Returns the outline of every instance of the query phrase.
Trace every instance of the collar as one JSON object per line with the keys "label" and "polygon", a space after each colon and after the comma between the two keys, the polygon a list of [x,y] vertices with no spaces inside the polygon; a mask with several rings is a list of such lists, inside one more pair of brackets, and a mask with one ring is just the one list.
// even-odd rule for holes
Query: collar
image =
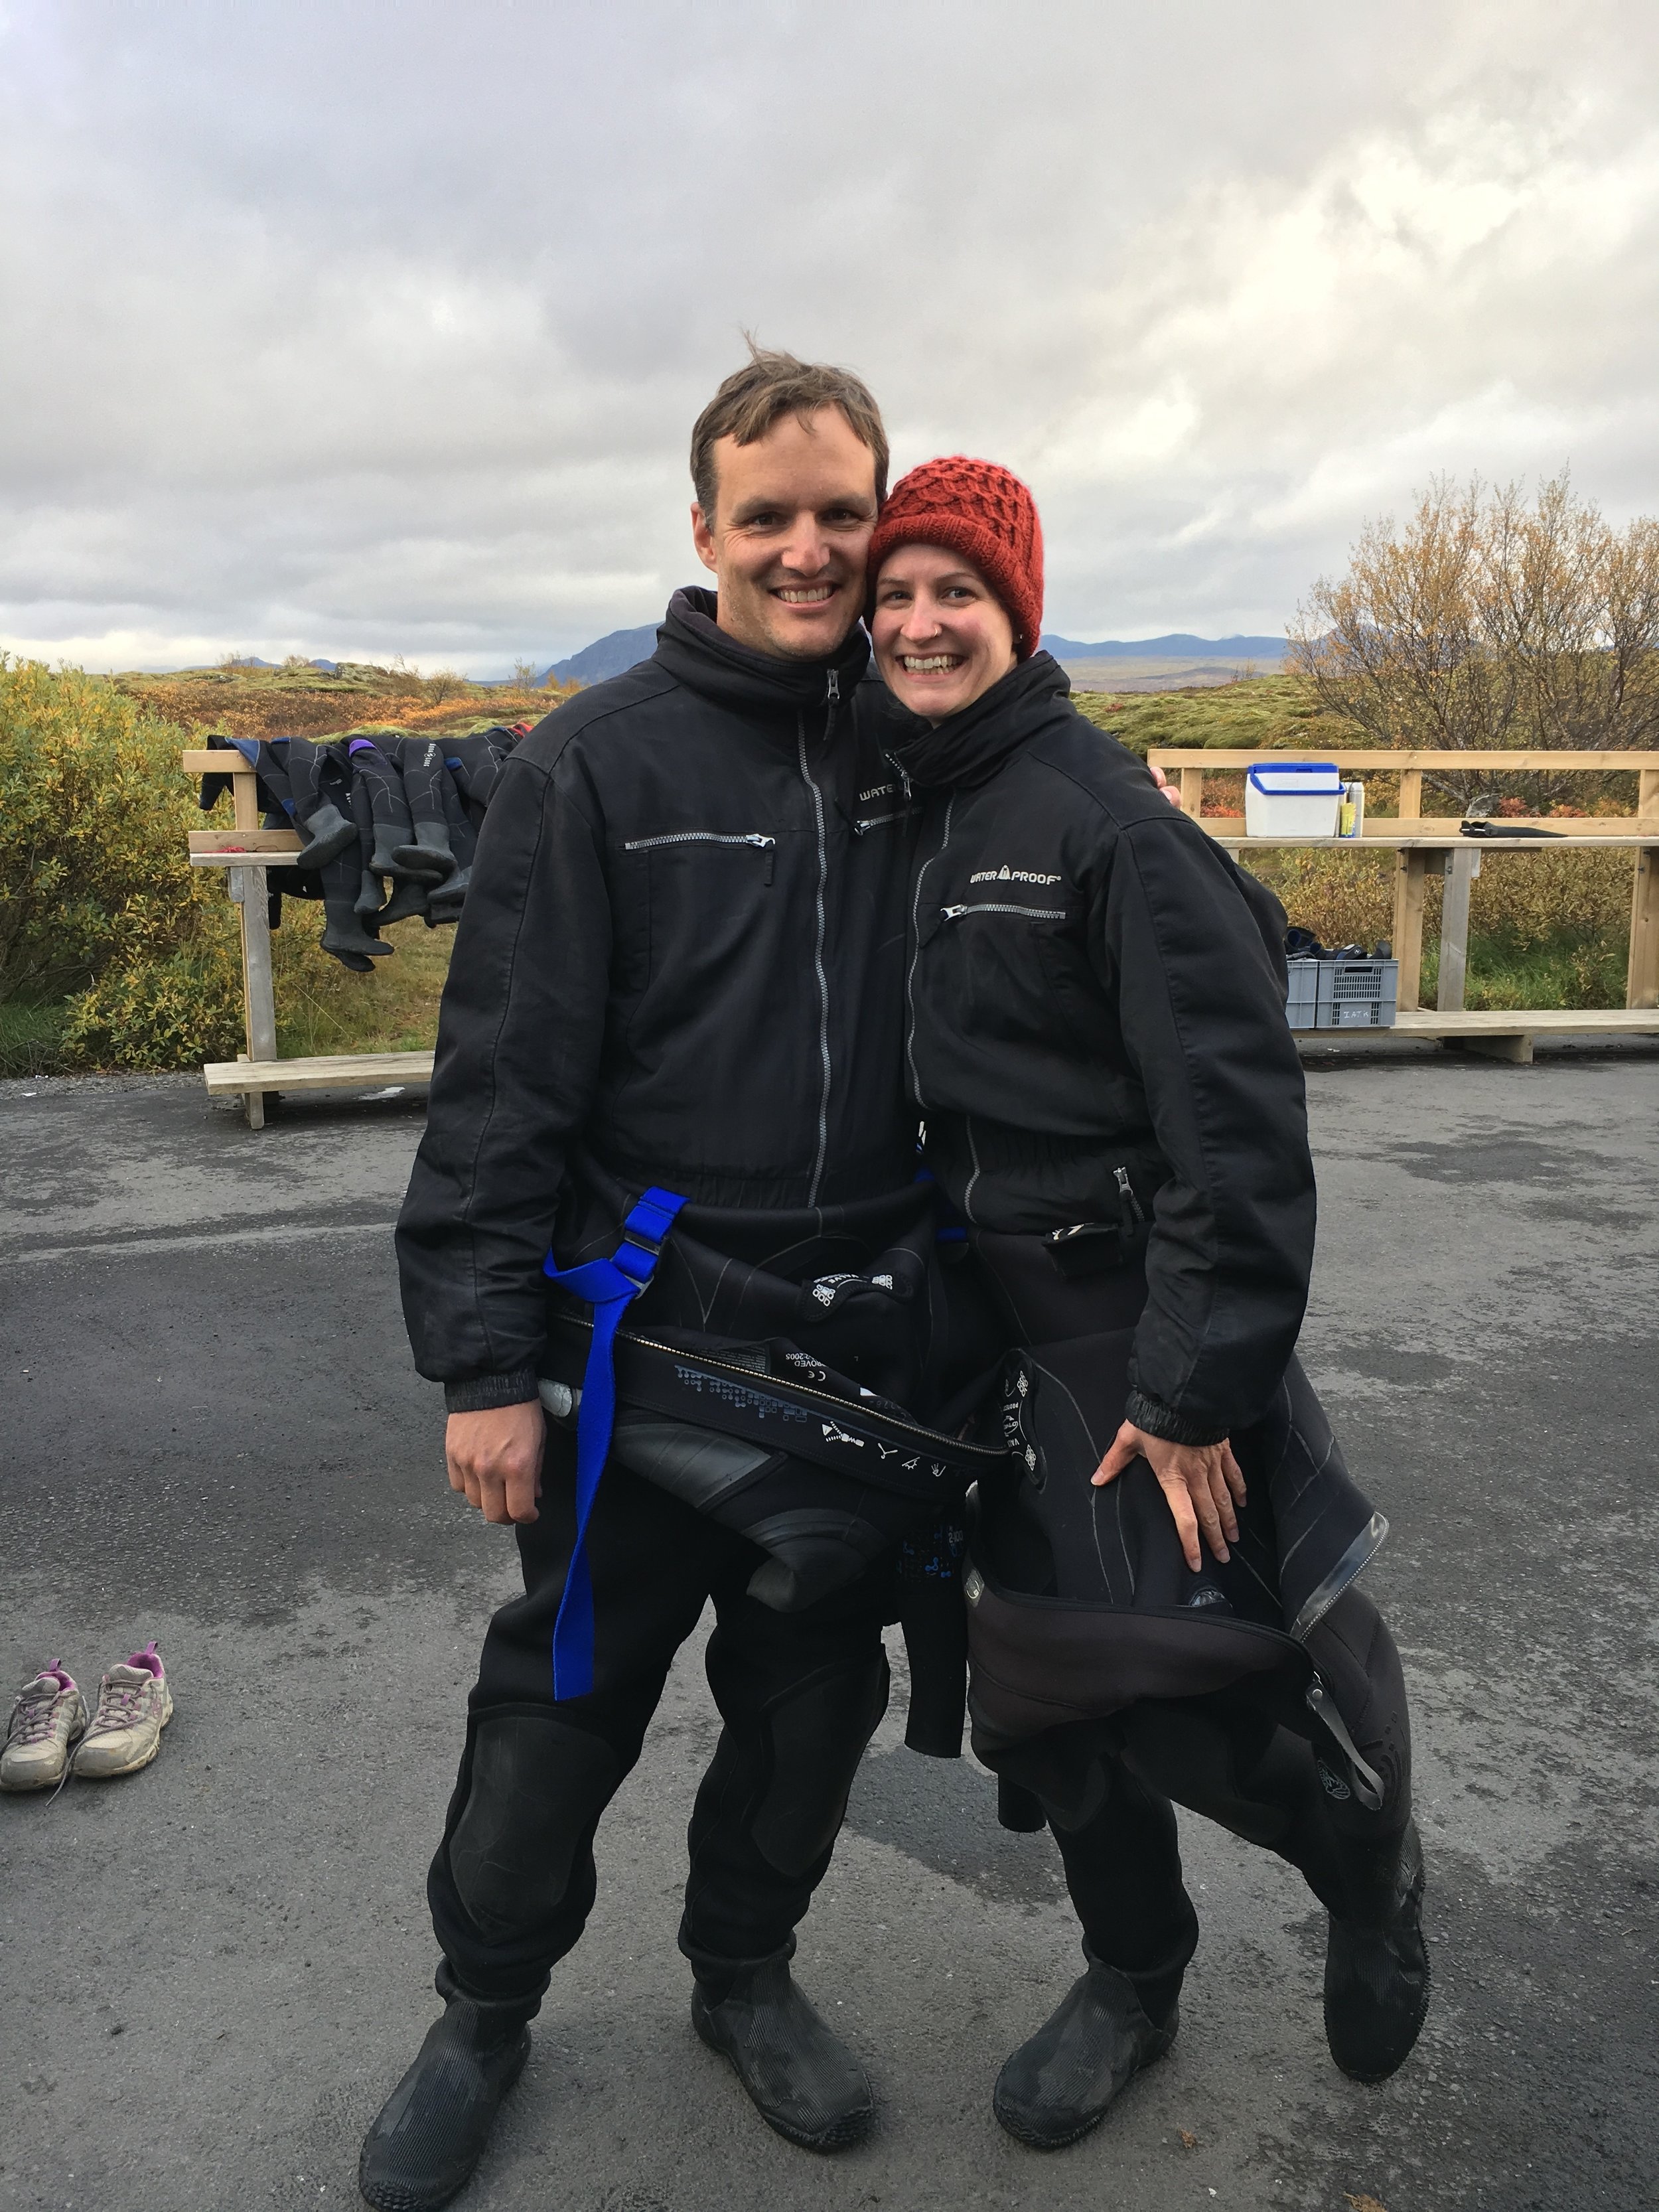
{"label": "collar", "polygon": [[695,586],[675,592],[659,631],[655,660],[674,678],[711,702],[750,718],[787,716],[793,726],[799,714],[824,707],[833,697],[847,704],[869,664],[869,643],[863,628],[857,624],[836,654],[824,660],[796,660],[764,654],[742,644],[718,628],[716,593]]}
{"label": "collar", "polygon": [[893,704],[890,720],[882,733],[883,750],[911,781],[921,787],[966,787],[986,781],[1012,753],[1053,720],[1056,703],[1070,700],[1070,678],[1046,651],[1040,651],[1022,662],[961,712],[934,726]]}

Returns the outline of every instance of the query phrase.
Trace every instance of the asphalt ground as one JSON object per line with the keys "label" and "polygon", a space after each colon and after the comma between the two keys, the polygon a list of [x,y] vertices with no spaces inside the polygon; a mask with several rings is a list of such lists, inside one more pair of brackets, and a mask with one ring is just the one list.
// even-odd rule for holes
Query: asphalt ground
{"label": "asphalt ground", "polygon": [[[882,2112],[870,2144],[827,2162],[774,2138],[689,2027],[687,1970],[674,1948],[686,1813],[715,1729],[695,1647],[684,1651],[641,1759],[600,1832],[600,1896],[586,1941],[556,1974],[528,2069],[467,2196],[468,2212],[837,2212],[856,2207],[1437,2208],[1622,2211],[1659,2203],[1659,1947],[1656,1947],[1655,1576],[1659,1059],[1555,1054],[1527,1069],[1420,1053],[1397,1064],[1316,1063],[1310,1081],[1323,1199],[1319,1265],[1304,1354],[1393,1534],[1370,1579],[1404,1648],[1413,1704],[1437,2001],[1418,2052],[1382,2089],[1348,2084],[1325,2053],[1318,2010],[1323,1923],[1294,1874],[1192,1819],[1182,1843],[1204,1928],[1176,2047],[1085,2144],[1042,2158],[1003,2136],[988,2103],[997,2066],[1057,2002],[1080,1964],[1049,1838],[999,1831],[988,1776],[902,1750],[902,1685],[860,1777],[834,1868],[802,1930],[799,1975],[871,2069]],[[131,1780],[0,1802],[0,2205],[164,2212],[354,2205],[357,2142],[435,2012],[422,1885],[460,1744],[463,1700],[486,1613],[514,1587],[510,1537],[472,1518],[442,1480],[439,1394],[410,1372],[398,1311],[389,1230],[420,1127],[419,1100],[290,1102],[258,1135],[186,1079],[0,1084],[0,1451],[5,1458],[0,1673],[14,1682],[60,1655],[82,1683],[156,1635],[178,1698],[161,1759]]]}

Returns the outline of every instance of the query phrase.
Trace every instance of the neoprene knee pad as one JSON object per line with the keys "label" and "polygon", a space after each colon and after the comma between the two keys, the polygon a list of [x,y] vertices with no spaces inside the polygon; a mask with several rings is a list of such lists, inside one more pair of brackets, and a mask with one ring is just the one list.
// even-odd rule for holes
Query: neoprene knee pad
{"label": "neoprene knee pad", "polygon": [[447,1846],[451,1875],[464,1909],[486,1939],[498,1942],[532,1935],[556,1913],[566,1897],[579,1847],[622,1778],[621,1765],[610,1746],[593,1734],[570,1726],[551,1713],[508,1712],[486,1715],[474,1724],[468,1800]]}
{"label": "neoprene knee pad", "polygon": [[869,1657],[828,1668],[791,1687],[764,1709],[760,1719],[769,1743],[770,1776],[750,1827],[755,1845],[772,1867],[788,1878],[803,1875],[829,1851],[842,1825],[854,1776],[886,1708],[890,1679],[884,1653],[878,1647]]}

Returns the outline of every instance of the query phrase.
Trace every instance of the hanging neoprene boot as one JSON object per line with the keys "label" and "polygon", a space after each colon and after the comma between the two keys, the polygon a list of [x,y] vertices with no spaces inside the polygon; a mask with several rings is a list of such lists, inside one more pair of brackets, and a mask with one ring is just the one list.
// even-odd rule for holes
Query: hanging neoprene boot
{"label": "hanging neoprene boot", "polygon": [[461,1990],[446,1959],[439,1966],[435,1985],[447,2009],[428,2033],[419,2053],[377,2118],[365,2139],[360,2159],[359,2185],[363,2198],[379,2212],[434,2212],[463,2188],[478,2162],[501,2100],[519,2077],[532,2046],[527,2022],[539,2007],[540,1996],[508,2002],[477,1999]]}
{"label": "hanging neoprene boot", "polygon": [[1408,1821],[1402,1833],[1381,1844],[1345,1838],[1342,1849],[1349,1914],[1330,1920],[1324,1984],[1324,2016],[1329,2049],[1338,2066],[1352,2078],[1364,2082],[1378,2082],[1392,2075],[1410,2052],[1424,2024],[1431,1996],[1431,1966],[1420,1923],[1425,1872],[1415,1821]]}
{"label": "hanging neoprene boot", "polygon": [[[401,878],[404,872],[396,857],[398,849],[414,846],[414,832],[403,784],[395,761],[372,739],[360,737],[348,743],[354,798],[360,788],[368,794],[372,827],[370,849],[366,866],[376,875]],[[363,815],[358,810],[357,817],[361,825]]]}
{"label": "hanging neoprene boot", "polygon": [[455,778],[446,763],[438,792],[445,811],[447,839],[455,863],[455,872],[433,890],[427,910],[429,927],[457,921],[470,884],[472,862],[476,854],[477,835]]}
{"label": "hanging neoprene boot", "polygon": [[435,739],[405,738],[398,742],[395,750],[414,830],[414,842],[395,848],[393,860],[409,872],[436,884],[453,874],[458,862],[451,848],[449,826],[444,806],[443,787],[448,777],[443,744]]}
{"label": "hanging neoprene boot", "polygon": [[319,871],[325,918],[321,947],[354,972],[369,973],[375,958],[392,953],[393,948],[368,933],[356,908],[356,897],[362,878],[355,836],[351,849],[337,854]]}
{"label": "hanging neoprene boot", "polygon": [[1133,1979],[1096,1959],[1085,1942],[1083,1948],[1089,1968],[1038,2032],[1010,2056],[998,2078],[992,2100],[995,2116],[1005,2130],[1033,2149],[1057,2149],[1077,2141],[1100,2123],[1113,2102],[1139,2070],[1170,2049],[1178,2028],[1178,2007],[1172,2002],[1167,2020],[1158,2026],[1144,2011]]}
{"label": "hanging neoprene boot", "polygon": [[802,2148],[825,2154],[860,2142],[869,2131],[873,2112],[872,2094],[863,2070],[792,1979],[786,1951],[760,1960],[742,1963],[724,1990],[699,1977],[692,1997],[692,2022],[702,2042],[727,2057],[761,2116],[775,2131]]}
{"label": "hanging neoprene boot", "polygon": [[356,835],[356,823],[339,803],[345,796],[347,774],[332,748],[296,737],[289,742],[288,767],[297,828],[306,842],[297,865],[318,871],[353,846]]}

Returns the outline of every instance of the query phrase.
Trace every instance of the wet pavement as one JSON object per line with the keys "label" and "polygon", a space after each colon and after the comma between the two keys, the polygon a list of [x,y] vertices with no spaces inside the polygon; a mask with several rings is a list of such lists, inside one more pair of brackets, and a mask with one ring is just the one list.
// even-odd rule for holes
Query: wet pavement
{"label": "wet pavement", "polygon": [[[483,2212],[839,2212],[854,2207],[1292,2208],[1632,2212],[1659,2202],[1659,1944],[1656,1939],[1656,1434],[1659,1432],[1659,1058],[1553,1053],[1528,1069],[1422,1053],[1370,1065],[1316,1060],[1309,1079],[1322,1190],[1320,1260],[1303,1353],[1393,1534],[1369,1580],[1397,1630],[1414,1702],[1420,1821],[1430,1856],[1436,2007],[1413,2059],[1380,2090],[1346,2082],[1325,2054],[1318,2008],[1323,1923],[1294,1874],[1188,1818],[1182,1844],[1206,1932],[1183,1997],[1181,2040],[1083,2145],[1042,2158],[1005,2137],[988,2108],[1000,2061],[1056,2002],[1080,1963],[1050,1840],[1000,1831],[988,1776],[902,1751],[902,1682],[861,1775],[835,1866],[802,1931],[801,1979],[872,2070],[882,2123],[868,2146],[826,2162],[772,2137],[688,2023],[686,1967],[674,1948],[686,1814],[715,1729],[694,1644],[682,1656],[642,1758],[599,1832],[600,1896],[586,1941],[556,1974],[526,2073],[462,2207]],[[172,1670],[179,1707],[159,1761],[137,1778],[0,1803],[0,2206],[139,2212],[354,2205],[357,2141],[435,2011],[422,1884],[459,1752],[463,1703],[485,1615],[514,1585],[510,1537],[473,1519],[442,1480],[439,1392],[411,1374],[398,1310],[389,1231],[422,1122],[419,1099],[293,1101],[258,1135],[182,1078],[0,1084],[1,1680],[61,1656],[83,1684],[154,1634]]]}

